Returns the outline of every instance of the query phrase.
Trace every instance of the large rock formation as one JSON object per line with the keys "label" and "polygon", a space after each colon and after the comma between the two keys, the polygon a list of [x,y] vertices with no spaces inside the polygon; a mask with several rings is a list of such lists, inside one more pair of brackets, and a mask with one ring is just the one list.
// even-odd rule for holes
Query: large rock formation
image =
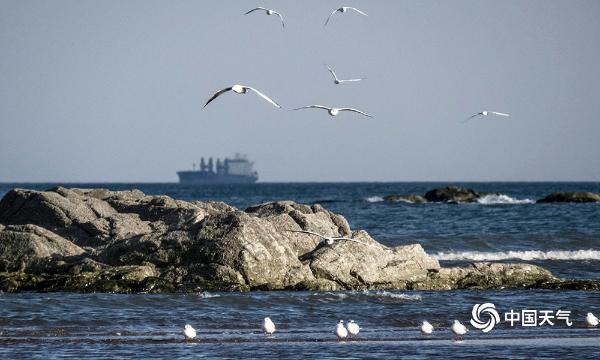
{"label": "large rock formation", "polygon": [[[139,191],[111,191],[103,189],[68,189],[60,187],[47,191],[17,189],[10,191],[0,202],[0,290],[136,292],[161,292],[217,290],[286,289],[337,290],[346,289],[431,289],[529,287],[544,285],[558,287],[565,283],[540,267],[524,264],[477,264],[467,268],[443,268],[417,244],[390,248],[379,243],[363,231],[352,231],[344,218],[317,205],[308,206],[289,202],[277,202],[258,205],[242,211],[220,202],[185,202],[162,196],[148,196]],[[320,242],[319,237],[287,230],[307,230],[333,236],[351,237],[360,242],[340,241],[330,246]],[[592,288],[596,285],[584,282],[569,287]]]}
{"label": "large rock formation", "polygon": [[537,203],[547,203],[568,202],[579,203],[600,202],[600,193],[586,192],[555,192],[537,201]]}

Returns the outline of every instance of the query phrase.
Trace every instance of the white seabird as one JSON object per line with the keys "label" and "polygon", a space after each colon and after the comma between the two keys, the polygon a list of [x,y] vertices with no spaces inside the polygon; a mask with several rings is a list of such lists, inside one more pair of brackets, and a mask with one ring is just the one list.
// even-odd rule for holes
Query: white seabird
{"label": "white seabird", "polygon": [[428,321],[424,320],[421,325],[420,328],[421,333],[424,335],[428,335],[432,333],[434,329],[434,328]]}
{"label": "white seabird", "polygon": [[326,21],[324,25],[324,27],[327,26],[328,23],[332,17],[332,16],[338,12],[340,13],[344,13],[348,11],[349,10],[353,10],[358,13],[365,16],[369,16],[367,14],[357,8],[344,6],[334,10],[329,16]]}
{"label": "white seabird", "polygon": [[191,325],[187,324],[186,324],[184,328],[184,335],[186,340],[191,340],[195,338],[196,336],[196,331]]}
{"label": "white seabird", "polygon": [[373,117],[373,116],[359,110],[351,108],[338,108],[328,107],[320,105],[307,105],[309,106],[305,106],[298,108],[293,109],[293,110],[297,110],[309,108],[313,108],[324,109],[328,111],[329,115],[334,116],[338,115],[340,111],[349,111],[358,113],[368,117]]}
{"label": "white seabird", "polygon": [[275,325],[269,317],[265,317],[262,325],[262,329],[265,335],[270,335],[274,333],[276,329]]}
{"label": "white seabird", "polygon": [[346,326],[347,329],[349,334],[352,336],[356,336],[360,332],[360,328],[358,324],[353,321],[355,320],[350,320],[348,324]]}
{"label": "white seabird", "polygon": [[336,325],[335,334],[339,340],[346,338],[348,335],[348,330],[344,327],[344,323],[343,320],[340,320],[338,324]]}
{"label": "white seabird", "polygon": [[588,312],[586,317],[586,321],[588,325],[588,326],[595,327],[599,325],[600,324],[600,320],[593,314],[594,313]]}
{"label": "white seabird", "polygon": [[454,320],[454,321],[451,327],[452,332],[454,333],[457,340],[461,340],[463,337],[468,331],[468,329],[462,324],[457,320]]}
{"label": "white seabird", "polygon": [[345,82],[355,82],[360,81],[366,79],[366,78],[345,79],[339,79],[334,71],[331,67],[327,66],[328,70],[332,75],[334,78],[334,83],[337,84],[341,84]]}
{"label": "white seabird", "polygon": [[462,122],[466,122],[475,117],[479,116],[483,116],[494,115],[508,117],[510,116],[510,114],[492,111],[482,111],[480,112],[475,114],[471,116]]}
{"label": "white seabird", "polygon": [[208,100],[204,106],[205,107],[211,102],[218,97],[223,94],[229,91],[232,91],[237,94],[246,94],[250,89],[257,94],[277,108],[281,108],[281,106],[273,100],[267,96],[256,89],[249,86],[239,85],[237,84],[232,86],[218,91]]}
{"label": "white seabird", "polygon": [[257,7],[253,9],[252,9],[245,13],[245,15],[249,14],[255,11],[259,10],[266,11],[264,12],[268,15],[274,15],[272,14],[278,15],[282,23],[283,28],[285,28],[285,25],[283,17],[280,13],[271,9],[269,9],[262,7]]}
{"label": "white seabird", "polygon": [[317,236],[321,238],[326,244],[330,246],[334,244],[334,242],[342,240],[355,242],[364,245],[369,245],[360,241],[355,239],[344,237],[331,237],[322,235],[315,232],[304,230],[285,230],[289,232],[303,233]]}

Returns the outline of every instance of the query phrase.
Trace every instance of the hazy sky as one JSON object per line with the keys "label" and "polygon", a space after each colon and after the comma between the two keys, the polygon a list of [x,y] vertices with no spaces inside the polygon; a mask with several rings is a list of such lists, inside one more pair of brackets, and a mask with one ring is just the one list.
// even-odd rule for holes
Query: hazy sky
{"label": "hazy sky", "polygon": [[[557,180],[600,180],[600,1],[443,1],[212,1],[84,0],[61,1],[1,0],[0,9],[0,182],[27,181],[177,181],[175,171],[189,168],[203,156],[223,156],[247,152],[264,181]],[[312,104],[355,107],[376,116],[372,119],[345,112],[333,118],[320,110],[278,111],[256,96],[228,94],[201,108],[215,90],[238,83],[254,86],[289,108]],[[324,64],[331,64],[341,77],[368,76],[365,82],[334,86]],[[342,5],[355,6],[369,14],[369,18],[350,13],[335,16],[326,29],[322,26],[331,10]],[[465,125],[459,122],[481,109],[512,113],[511,118],[479,118]],[[285,31],[276,17],[255,13],[244,17],[243,13],[255,6],[271,7],[281,12],[287,21]]]}

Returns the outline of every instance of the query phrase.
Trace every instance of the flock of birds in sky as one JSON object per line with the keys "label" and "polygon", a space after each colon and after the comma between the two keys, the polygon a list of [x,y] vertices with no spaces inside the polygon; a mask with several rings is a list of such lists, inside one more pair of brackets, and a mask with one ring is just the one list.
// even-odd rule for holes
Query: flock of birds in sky
{"label": "flock of birds in sky", "polygon": [[[343,320],[340,320],[335,327],[334,334],[338,340],[343,340],[347,338],[356,338],[361,330],[360,326],[354,320],[350,320],[346,325]],[[468,328],[457,320],[454,320],[450,328],[456,341],[462,340],[469,330]],[[262,331],[266,336],[270,336],[275,333],[276,327],[272,320],[268,317],[265,317],[262,324]],[[186,340],[192,340],[196,338],[197,334],[196,330],[191,325],[187,324],[184,328],[184,335]],[[419,327],[420,331],[423,335],[430,335],[433,333],[434,329],[433,325],[427,321],[423,321]],[[600,324],[600,320],[591,313],[587,313],[586,320],[589,327],[595,327]]]}
{"label": "flock of birds in sky", "polygon": [[[256,94],[278,109],[283,107],[271,98],[255,88],[248,86],[236,84],[218,91],[211,96],[204,106],[205,107],[219,96],[231,91],[237,94],[245,94],[250,91]],[[355,337],[360,333],[360,328],[358,324],[351,319],[346,325],[341,319],[335,328],[334,333],[338,340],[342,340],[349,337]],[[336,241],[350,241],[366,245],[370,245],[361,241],[346,237],[339,237],[327,236],[310,231],[304,230],[286,230],[290,232],[301,233],[317,236],[322,239],[322,244],[329,246],[333,245]],[[339,108],[320,105],[309,105],[296,108],[290,110],[297,110],[313,108],[327,110],[330,116],[335,116],[343,111],[354,112],[368,117],[372,117],[372,115],[357,109],[346,107]],[[344,14],[351,11],[364,16],[368,16],[365,12],[353,7],[343,6],[332,11],[324,23],[324,27],[328,25],[331,19],[337,14]],[[456,340],[461,340],[468,331],[468,328],[457,320],[454,320],[450,328]],[[262,7],[256,7],[246,12],[245,15],[257,12],[263,12],[267,15],[277,15],[281,22],[283,28],[285,28],[285,22],[282,14],[274,10]],[[276,326],[270,318],[265,317],[261,328],[265,335],[272,335],[276,330]],[[350,82],[358,82],[367,78],[340,79],[332,68],[328,66],[327,68],[333,77],[334,83],[337,85]],[[466,122],[476,117],[482,116],[486,117],[491,115],[505,117],[511,116],[509,114],[495,111],[481,111],[471,116],[462,122]],[[423,335],[429,335],[433,333],[434,329],[433,325],[427,321],[423,321],[419,328]],[[189,324],[184,327],[184,335],[187,340],[193,340],[197,335],[196,330]],[[598,318],[591,313],[588,313],[586,319],[588,326],[594,327],[598,326],[600,322]]]}
{"label": "flock of birds in sky", "polygon": [[[204,106],[205,107],[218,97],[228,92],[232,91],[237,94],[245,94],[251,91],[258,95],[275,107],[282,108],[282,106],[268,96],[256,89],[250,86],[236,84],[218,91],[211,96]],[[335,116],[344,111],[357,113],[367,117],[374,117],[363,111],[354,108],[346,107],[335,107],[320,105],[308,105],[292,109],[290,110],[313,109],[321,109],[326,110],[330,116]],[[354,7],[343,6],[333,10],[324,23],[324,28],[328,25],[331,19],[337,14],[344,14],[351,11],[363,16],[368,16],[366,13]],[[245,15],[257,12],[263,12],[267,15],[277,15],[281,21],[283,29],[285,27],[285,23],[283,15],[275,10],[262,7],[256,7],[246,12]],[[481,111],[464,120],[463,123],[475,117],[493,115],[506,117],[510,116],[509,114],[495,111]],[[328,66],[328,70],[332,75],[334,79],[334,83],[337,85],[349,82],[358,82],[366,78],[343,79],[339,79],[332,68]]]}

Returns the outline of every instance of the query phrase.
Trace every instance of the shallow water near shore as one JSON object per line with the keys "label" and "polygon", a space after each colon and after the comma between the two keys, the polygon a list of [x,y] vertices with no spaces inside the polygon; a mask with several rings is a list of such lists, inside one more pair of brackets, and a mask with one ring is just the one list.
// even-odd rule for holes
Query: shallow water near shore
{"label": "shallow water near shore", "polygon": [[[600,298],[599,292],[507,290],[499,291],[400,292],[396,291],[329,292],[272,292],[148,295],[37,293],[0,294],[0,358],[14,358],[20,356],[47,358],[49,353],[57,357],[79,356],[152,358],[189,356],[200,357],[236,358],[242,354],[250,358],[265,357],[303,358],[310,356],[327,359],[343,356],[370,357],[387,356],[417,358],[449,354],[472,356],[485,352],[493,356],[516,359],[532,356],[576,355],[580,358],[594,358],[600,350],[600,328],[587,328],[583,320],[587,309],[599,308]],[[472,304],[492,301],[500,312],[525,309],[571,310],[572,327],[568,327],[563,321],[555,320],[554,326],[524,327],[500,323],[487,334],[472,328],[462,342],[455,342],[448,326],[454,318],[468,324]],[[358,337],[339,343],[332,332],[338,319],[356,320],[362,329]],[[273,336],[265,337],[260,331],[261,320],[266,316],[271,316],[279,329]],[[186,322],[198,329],[198,339],[192,342],[183,342],[182,329]],[[417,326],[424,319],[428,319],[437,328],[431,336],[421,336]]]}
{"label": "shallow water near shore", "polygon": [[[258,358],[291,358],[390,357],[425,358],[431,356],[475,356],[485,351],[487,358],[516,359],[538,357],[576,356],[580,358],[596,358],[600,348],[600,328],[590,329],[584,325],[585,312],[600,314],[600,296],[599,292],[571,291],[503,290],[495,291],[408,292],[382,291],[321,293],[303,292],[275,292],[139,295],[38,293],[0,294],[0,358],[28,357],[181,357]],[[479,261],[527,262],[546,267],[559,277],[600,279],[600,204],[536,204],[532,201],[555,191],[600,191],[600,183],[478,183],[458,184],[482,191],[502,193],[479,204],[432,204],[388,203],[381,201],[386,194],[420,194],[448,183],[342,183],[338,184],[289,184],[221,185],[196,187],[173,184],[60,184],[78,187],[102,187],[118,190],[137,188],[149,194],[163,194],[182,200],[220,200],[243,209],[250,205],[277,200],[291,200],[310,204],[317,203],[347,218],[353,229],[365,229],[378,241],[391,246],[418,242],[446,266]],[[571,311],[572,327],[557,320],[554,326],[512,327],[502,321],[487,335],[472,327],[463,342],[453,342],[449,328],[451,320],[458,319],[468,325],[474,303],[494,302],[500,315],[512,309],[518,311],[526,309]],[[334,325],[340,319],[358,321],[362,328],[359,338],[337,343],[333,334]],[[279,329],[273,337],[265,338],[259,331],[261,320],[270,315]],[[182,328],[188,322],[199,330],[199,341],[190,343],[182,342]],[[46,189],[59,184],[0,184],[0,197],[14,187]],[[431,337],[422,337],[416,328],[422,319],[431,321],[437,329]]]}

